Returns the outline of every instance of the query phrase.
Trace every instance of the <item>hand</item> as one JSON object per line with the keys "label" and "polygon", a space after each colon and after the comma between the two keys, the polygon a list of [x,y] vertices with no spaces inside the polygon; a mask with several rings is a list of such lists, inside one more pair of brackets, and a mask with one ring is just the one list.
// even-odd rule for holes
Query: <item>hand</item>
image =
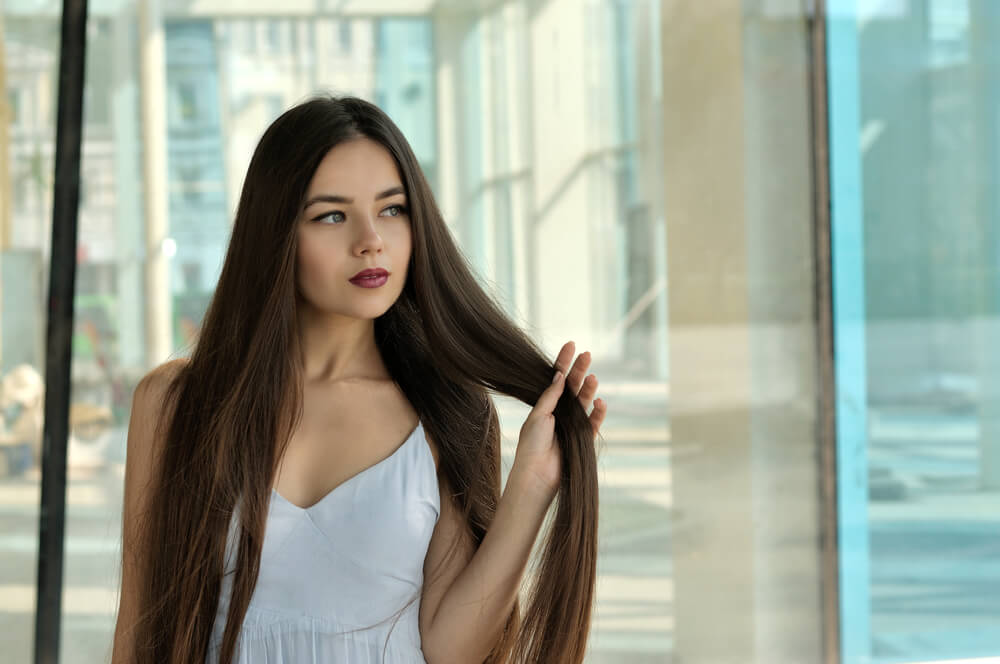
{"label": "hand", "polygon": [[594,400],[598,383],[597,377],[593,374],[585,375],[591,361],[591,355],[589,351],[579,355],[569,368],[575,352],[575,344],[571,341],[564,344],[557,357],[555,365],[564,375],[543,392],[522,426],[511,472],[524,473],[533,478],[538,487],[554,496],[558,489],[561,476],[561,456],[558,441],[554,432],[555,419],[552,413],[559,398],[567,388],[578,397],[586,413],[594,406],[589,416],[595,440],[607,413],[606,403],[601,399]]}

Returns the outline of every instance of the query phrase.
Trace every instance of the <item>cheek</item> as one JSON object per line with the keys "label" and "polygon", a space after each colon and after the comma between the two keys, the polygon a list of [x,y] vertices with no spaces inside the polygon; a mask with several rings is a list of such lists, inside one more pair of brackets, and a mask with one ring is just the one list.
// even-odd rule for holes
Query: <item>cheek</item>
{"label": "cheek", "polygon": [[412,251],[412,231],[410,225],[403,225],[398,230],[394,237],[394,245],[397,249],[396,253],[408,257]]}
{"label": "cheek", "polygon": [[300,244],[297,253],[297,279],[300,284],[310,284],[325,283],[335,276],[337,269],[335,261],[331,259],[330,253],[325,251],[315,243],[310,244]]}

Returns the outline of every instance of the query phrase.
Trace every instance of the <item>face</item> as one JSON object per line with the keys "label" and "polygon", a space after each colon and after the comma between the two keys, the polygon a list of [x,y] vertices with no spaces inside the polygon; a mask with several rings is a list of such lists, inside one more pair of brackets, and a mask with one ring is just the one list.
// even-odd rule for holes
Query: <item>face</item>
{"label": "face", "polygon": [[[384,147],[367,137],[342,142],[329,151],[319,165],[310,182],[298,222],[297,283],[302,297],[319,311],[362,319],[374,319],[387,311],[401,294],[406,278],[412,243],[411,225],[403,183],[394,159]],[[382,284],[370,281],[351,281],[356,274],[368,268],[380,268],[390,273]]]}

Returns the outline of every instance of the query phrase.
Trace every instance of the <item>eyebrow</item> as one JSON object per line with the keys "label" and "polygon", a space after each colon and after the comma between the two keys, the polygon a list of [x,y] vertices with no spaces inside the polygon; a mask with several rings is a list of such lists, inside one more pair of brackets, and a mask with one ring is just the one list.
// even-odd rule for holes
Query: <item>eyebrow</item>
{"label": "eyebrow", "polygon": [[[303,206],[303,210],[316,203],[323,202],[348,204],[353,203],[353,199],[343,196],[331,194],[320,194],[309,199]],[[404,189],[400,186],[396,186],[383,191],[376,195],[375,200],[379,200],[400,194],[405,194]]]}

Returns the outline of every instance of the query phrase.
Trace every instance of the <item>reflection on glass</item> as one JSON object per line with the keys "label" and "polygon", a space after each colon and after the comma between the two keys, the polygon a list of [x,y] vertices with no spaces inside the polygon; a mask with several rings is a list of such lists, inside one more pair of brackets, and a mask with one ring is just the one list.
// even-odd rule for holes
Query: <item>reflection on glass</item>
{"label": "reflection on glass", "polygon": [[[35,607],[44,387],[44,296],[48,271],[49,233],[51,210],[59,14],[40,16],[37,7],[13,13],[7,4],[0,6],[0,142],[0,320],[0,651],[5,661],[30,661]],[[82,403],[71,413],[70,462],[83,467],[92,459],[89,452],[100,447],[110,414],[92,402]],[[79,591],[64,594],[65,614],[78,616],[91,610]],[[73,342],[85,346],[95,325],[83,318],[77,328]]]}
{"label": "reflection on glass", "polygon": [[[867,481],[842,518],[842,529],[850,522],[864,529],[857,548],[842,555],[864,554],[844,566],[841,582],[861,604],[844,615],[845,662],[905,662],[966,658],[1000,654],[1000,428],[1000,363],[996,343],[1000,310],[998,232],[996,99],[1000,89],[1000,66],[994,54],[1000,31],[1000,5],[976,0],[928,0],[908,3],[892,13],[871,12],[855,24],[849,11],[832,28],[829,57],[854,75],[831,76],[831,148],[845,157],[834,162],[833,182],[856,181],[855,190],[834,188],[833,210],[858,210],[858,217],[834,216],[834,232],[846,233],[833,267],[838,280],[858,280],[859,288],[842,306],[863,312],[862,345],[838,348],[838,364],[855,366],[855,377],[867,393],[858,416],[867,426],[841,441],[842,473],[862,472]],[[845,239],[850,225],[856,224],[857,237]],[[838,417],[855,417],[841,409]]]}
{"label": "reflection on glass", "polygon": [[[88,31],[68,485],[62,661],[106,661],[110,656],[119,582],[121,506],[126,430],[134,385],[157,362],[161,339],[173,354],[184,354],[193,341],[222,263],[241,180],[258,136],[276,115],[315,91],[356,94],[380,104],[407,134],[452,228],[483,278],[516,317],[556,349],[569,337],[594,354],[593,372],[602,375],[602,395],[616,405],[604,426],[601,573],[589,662],[618,662],[663,658],[671,647],[666,400],[665,242],[659,196],[658,2],[603,1],[540,6],[520,0],[484,6],[439,2],[429,13],[400,16],[378,2],[366,3],[364,15],[302,14],[231,15],[231,2],[172,5],[143,28],[138,3],[92,3]],[[28,15],[17,0],[5,4],[2,63],[10,168],[3,196],[11,220],[3,225],[2,402],[0,505],[5,523],[0,540],[0,632],[18,661],[29,660],[37,536],[39,399],[44,319],[41,307],[50,224],[59,17]],[[506,441],[515,442],[524,404],[501,404]],[[168,225],[162,240],[148,211],[161,203]],[[147,94],[158,100],[159,119],[142,106]],[[163,140],[151,140],[146,130],[161,121]],[[165,264],[163,288],[156,285],[154,262]]]}
{"label": "reflection on glass", "polygon": [[[170,4],[154,21],[164,40],[144,42],[134,2],[94,4],[89,29],[72,393],[62,659],[90,663],[108,658],[117,603],[120,512],[126,425],[135,383],[155,362],[159,338],[177,355],[190,347],[215,284],[247,162],[263,128],[284,109],[317,90],[356,94],[381,104],[408,135],[447,221],[480,274],[513,315],[556,350],[566,338],[591,351],[610,410],[599,460],[602,492],[598,594],[588,661],[637,664],[676,658],[706,663],[730,635],[747,661],[808,661],[821,642],[818,564],[815,338],[808,81],[807,18],[801,2],[700,3],[641,0],[438,2],[401,17],[398,3],[368,2],[362,14],[271,12],[234,17],[231,2]],[[848,398],[838,404],[843,662],[911,662],[1000,653],[1000,325],[997,173],[1000,6],[991,0],[829,1],[830,105],[838,386]],[[45,289],[51,208],[59,17],[20,0],[7,0],[2,11],[0,75],[6,106],[0,144],[8,156],[0,183],[0,323],[0,634],[14,661],[29,660],[34,604]],[[162,70],[162,144],[144,135],[144,67],[151,62]],[[144,286],[153,261],[166,261],[162,319]],[[501,401],[508,465],[525,406]],[[150,247],[149,199],[164,201],[167,236]]]}

